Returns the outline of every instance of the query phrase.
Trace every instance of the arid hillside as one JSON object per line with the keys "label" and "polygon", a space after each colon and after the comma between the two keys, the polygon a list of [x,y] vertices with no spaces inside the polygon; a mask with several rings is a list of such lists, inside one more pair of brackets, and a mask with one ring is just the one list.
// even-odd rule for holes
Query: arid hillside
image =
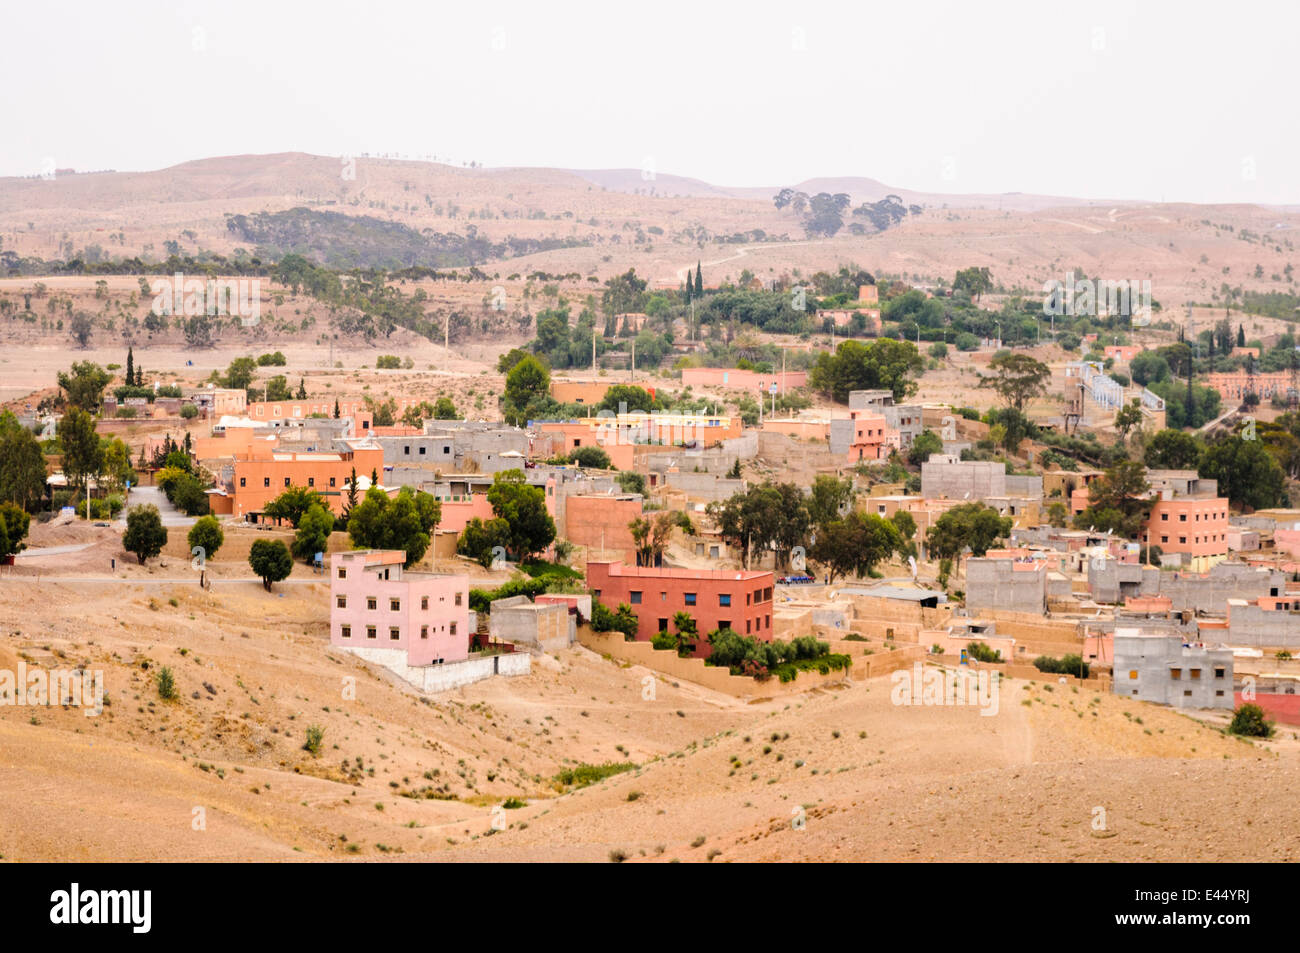
{"label": "arid hillside", "polygon": [[745,268],[759,277],[817,270],[853,261],[875,272],[929,281],[969,266],[988,266],[1001,287],[1034,289],[1072,268],[1115,279],[1150,278],[1155,298],[1168,306],[1208,299],[1223,281],[1257,290],[1281,290],[1285,268],[1299,257],[1292,238],[1300,220],[1296,212],[1253,206],[1202,206],[1088,202],[1048,196],[970,196],[917,193],[858,177],[817,179],[791,187],[809,192],[843,190],[856,204],[892,193],[923,210],[886,230],[851,234],[850,225],[864,221],[845,214],[845,227],[832,238],[809,238],[799,214],[773,206],[773,190],[734,189],[647,170],[482,169],[392,159],[323,157],[294,153],[205,159],[153,172],[60,175],[52,179],[0,179],[0,250],[49,259],[82,253],[93,246],[102,257],[165,258],[169,248],[183,254],[255,252],[255,245],[230,224],[230,218],[299,209],[367,217],[427,236],[475,236],[513,247],[480,264],[489,273],[542,271],[603,279],[632,267],[659,286],[677,287],[685,268],[701,260],[708,285],[736,279]]}

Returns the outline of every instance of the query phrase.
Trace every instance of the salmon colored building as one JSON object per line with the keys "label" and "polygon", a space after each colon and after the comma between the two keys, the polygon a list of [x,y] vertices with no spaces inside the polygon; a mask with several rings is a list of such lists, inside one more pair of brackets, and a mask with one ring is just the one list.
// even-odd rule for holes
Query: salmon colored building
{"label": "salmon colored building", "polygon": [[416,666],[462,661],[468,657],[469,637],[469,585],[468,576],[407,571],[402,567],[407,554],[398,550],[365,550],[332,554],[330,561],[330,644],[344,649],[381,649],[405,651],[407,665]]}
{"label": "salmon colored building", "polygon": [[737,633],[768,641],[773,639],[772,619],[774,575],[771,571],[702,570],[681,568],[658,568],[630,566],[617,562],[588,562],[587,582],[595,598],[612,611],[621,603],[629,604],[638,619],[637,640],[648,641],[658,632],[675,631],[671,621],[677,612],[686,612],[695,619],[699,636],[694,655],[706,658],[711,650],[706,637],[711,631],[728,627]]}
{"label": "salmon colored building", "polygon": [[233,468],[234,472],[229,495],[211,494],[209,499],[214,513],[241,516],[262,510],[265,505],[292,486],[315,489],[322,494],[336,515],[341,515],[346,501],[346,489],[354,467],[359,478],[374,473],[383,474],[383,448],[372,446],[337,452],[294,452],[274,451],[265,455],[236,456]]}
{"label": "salmon colored building", "polygon": [[565,517],[564,536],[571,544],[583,547],[592,555],[599,554],[605,557],[616,555],[629,562],[634,562],[636,557],[636,545],[628,524],[643,515],[643,500],[639,494],[613,495],[574,495],[566,498],[564,509]]}
{"label": "salmon colored building", "polygon": [[850,412],[849,417],[852,423],[852,432],[847,458],[849,463],[887,459],[891,451],[899,448],[899,432],[889,428],[884,415],[858,410]]}
{"label": "salmon colored building", "polygon": [[[561,403],[575,403],[589,405],[600,404],[612,383],[607,381],[577,380],[565,380],[552,378],[551,385],[551,397]],[[654,388],[645,388],[653,398]]]}
{"label": "salmon colored building", "polygon": [[1205,572],[1228,556],[1228,500],[1223,498],[1196,499],[1192,498],[1169,499],[1155,502],[1142,533],[1142,542],[1146,545],[1155,545],[1164,553],[1183,553],[1191,557],[1193,571]]}

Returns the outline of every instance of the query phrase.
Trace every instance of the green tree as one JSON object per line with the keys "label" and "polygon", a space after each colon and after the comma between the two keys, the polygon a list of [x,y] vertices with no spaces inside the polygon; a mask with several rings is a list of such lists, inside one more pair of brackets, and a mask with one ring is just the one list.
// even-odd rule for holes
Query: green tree
{"label": "green tree", "polygon": [[895,511],[890,518],[899,532],[901,539],[906,543],[914,539],[917,531],[917,525],[914,518],[910,512],[901,509]]}
{"label": "green tree", "polygon": [[294,556],[309,562],[317,552],[324,553],[328,547],[329,536],[334,527],[335,521],[333,514],[322,504],[313,504],[303,515],[297,526],[292,549]]}
{"label": "green tree", "polygon": [[933,453],[941,453],[943,449],[943,440],[931,430],[925,429],[914,438],[912,446],[908,449],[908,462],[914,466],[919,466],[927,460]]}
{"label": "green tree", "polygon": [[1273,733],[1273,722],[1268,719],[1265,712],[1259,705],[1252,703],[1244,703],[1235,710],[1228,731],[1233,734],[1249,737],[1258,737],[1269,738]]}
{"label": "green tree", "polygon": [[1149,490],[1144,465],[1136,461],[1123,460],[1105,471],[1102,476],[1092,482],[1088,488],[1088,507],[1074,519],[1076,528],[1113,532],[1124,538],[1136,538],[1154,502],[1146,498]]}
{"label": "green tree", "polygon": [[1165,429],[1154,434],[1145,446],[1144,461],[1147,467],[1153,469],[1197,469],[1202,453],[1202,446],[1197,437],[1179,430]]}
{"label": "green tree", "polygon": [[1114,424],[1121,437],[1127,439],[1130,431],[1142,424],[1143,416],[1139,400],[1134,397],[1129,404],[1122,407],[1116,412]]}
{"label": "green tree", "polygon": [[264,506],[263,511],[265,516],[269,518],[288,521],[296,530],[302,518],[312,506],[326,507],[325,498],[315,489],[296,486],[291,486]]}
{"label": "green tree", "polygon": [[1008,406],[1018,411],[1023,411],[1025,404],[1034,398],[1046,393],[1047,384],[1051,378],[1051,369],[1045,364],[1024,353],[1000,352],[989,363],[989,369],[993,372],[991,376],[981,377],[979,386],[994,389]]}
{"label": "green tree", "polygon": [[224,533],[218,520],[211,514],[198,519],[190,529],[187,535],[187,541],[192,554],[196,547],[201,550],[204,561],[214,558],[216,554],[224,543]]}
{"label": "green tree", "polygon": [[59,372],[56,379],[59,387],[66,393],[66,400],[69,405],[92,413],[97,411],[103,400],[103,393],[113,376],[97,364],[87,361],[73,363],[69,372]]}
{"label": "green tree", "polygon": [[441,517],[441,502],[430,494],[407,487],[401,488],[396,498],[390,499],[384,491],[372,486],[363,499],[352,511],[346,528],[354,549],[369,549],[400,550],[406,553],[405,565],[409,568],[423,558],[429,547],[434,530]]}
{"label": "green tree", "polygon": [[454,402],[449,398],[444,396],[438,398],[435,404],[433,415],[435,419],[442,420],[454,420],[459,418]]}
{"label": "green tree", "polygon": [[702,298],[704,293],[701,264],[697,260],[697,267],[695,275],[695,280],[693,294],[693,298],[698,299]]}
{"label": "green tree", "polygon": [[286,377],[283,375],[276,375],[267,380],[265,391],[265,400],[270,401],[285,401],[291,399],[291,393],[288,386]]}
{"label": "green tree", "polygon": [[824,565],[832,582],[841,575],[869,576],[873,573],[875,566],[903,548],[903,539],[894,523],[875,514],[863,514],[855,511],[840,520],[822,526],[818,531],[816,541],[810,554],[818,563]]}
{"label": "green tree", "polygon": [[23,541],[28,533],[30,525],[30,516],[22,507],[14,503],[6,501],[0,503],[0,560],[14,555],[26,548]]}
{"label": "green tree", "polygon": [[1141,351],[1130,362],[1130,373],[1134,382],[1145,387],[1154,382],[1168,381],[1171,376],[1170,366],[1164,355],[1156,351]]}
{"label": "green tree", "polygon": [[85,410],[73,409],[63,415],[58,424],[57,431],[63,450],[63,471],[69,482],[69,487],[84,495],[89,480],[96,479],[103,468],[103,454],[100,439],[96,432],[94,419]]}
{"label": "green tree", "polygon": [[495,516],[506,521],[510,528],[510,544],[506,549],[520,561],[525,561],[532,555],[543,552],[556,538],[555,522],[547,510],[544,489],[528,485],[523,470],[513,469],[497,473],[487,495]]}
{"label": "green tree", "polygon": [[973,556],[983,556],[998,539],[1006,537],[1010,533],[1013,523],[1012,518],[1000,516],[996,510],[981,503],[966,503],[954,507],[946,511],[927,532],[926,546],[932,559],[957,558],[968,546]]}
{"label": "green tree", "polygon": [[813,526],[820,527],[842,518],[852,501],[854,493],[853,481],[848,478],[840,478],[827,474],[821,474],[814,478],[807,504],[810,521]]}
{"label": "green tree", "polygon": [[221,382],[225,387],[233,389],[247,389],[255,378],[257,365],[254,358],[245,356],[232,360]]}
{"label": "green tree", "polygon": [[623,493],[637,493],[645,496],[647,489],[645,477],[641,474],[631,471],[618,471],[615,476],[616,481]]}
{"label": "green tree", "polygon": [[140,564],[158,555],[167,541],[168,535],[156,506],[148,504],[133,507],[128,513],[126,522],[127,526],[123,538],[123,546],[126,551],[136,555]]}
{"label": "green tree", "polygon": [[977,304],[982,294],[992,289],[992,281],[990,269],[986,267],[972,267],[957,271],[953,283],[953,291],[966,291]]}
{"label": "green tree", "polygon": [[909,378],[923,369],[924,361],[912,342],[881,338],[867,344],[854,340],[843,341],[833,355],[822,351],[809,373],[809,387],[841,403],[847,403],[849,391],[866,389],[889,389],[897,402],[915,391],[916,383]]}
{"label": "green tree", "polygon": [[288,577],[292,571],[292,559],[289,548],[280,540],[257,539],[251,544],[248,562],[254,573],[262,579],[264,587],[268,592],[272,590],[272,584]]}
{"label": "green tree", "polygon": [[506,519],[494,518],[486,521],[476,517],[468,522],[458,539],[457,552],[473,559],[485,568],[490,568],[494,561],[496,549],[507,551],[511,541],[510,527]]}
{"label": "green tree", "polygon": [[698,630],[696,620],[688,613],[684,611],[679,611],[674,614],[672,622],[676,633],[676,649],[679,657],[688,657],[693,654],[698,640]]}
{"label": "green tree", "polygon": [[517,426],[522,426],[528,418],[527,408],[529,404],[548,395],[550,383],[550,374],[546,367],[536,358],[530,355],[517,363],[507,375],[503,398],[503,413],[507,422]]}
{"label": "green tree", "polygon": [[612,462],[607,452],[599,446],[584,446],[573,449],[568,458],[569,462],[574,463],[583,468],[602,469],[612,469]]}
{"label": "green tree", "polygon": [[43,497],[45,490],[46,471],[45,460],[39,443],[33,433],[20,425],[16,417],[7,410],[0,413],[0,501],[13,502],[30,512]]}
{"label": "green tree", "polygon": [[1290,505],[1285,488],[1285,475],[1277,461],[1260,440],[1246,440],[1239,437],[1230,437],[1208,446],[1197,471],[1202,478],[1218,480],[1218,494],[1228,499],[1233,505],[1251,510]]}

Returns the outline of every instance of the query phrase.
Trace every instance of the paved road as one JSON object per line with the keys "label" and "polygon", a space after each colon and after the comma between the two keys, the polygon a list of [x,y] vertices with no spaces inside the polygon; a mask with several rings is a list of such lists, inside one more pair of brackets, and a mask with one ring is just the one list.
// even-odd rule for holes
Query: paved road
{"label": "paved road", "polygon": [[[164,527],[190,527],[197,521],[196,517],[185,516],[168,500],[159,487],[153,486],[132,487],[127,504],[127,509],[137,505],[152,504],[158,508]],[[125,511],[116,524],[121,528],[125,529]]]}
{"label": "paved road", "polygon": [[29,548],[17,554],[16,559],[22,559],[32,557],[55,555],[78,552],[91,547],[94,543],[84,543],[45,547]]}

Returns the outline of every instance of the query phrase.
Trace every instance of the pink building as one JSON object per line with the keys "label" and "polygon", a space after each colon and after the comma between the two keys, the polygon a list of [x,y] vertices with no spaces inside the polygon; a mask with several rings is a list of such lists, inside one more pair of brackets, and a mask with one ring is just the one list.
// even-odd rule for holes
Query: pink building
{"label": "pink building", "polygon": [[331,589],[330,644],[341,648],[403,650],[407,665],[416,666],[462,661],[468,657],[469,631],[469,587],[468,576],[405,571],[405,553],[398,550],[365,550],[335,553],[330,562]]}
{"label": "pink building", "polygon": [[896,430],[890,430],[884,415],[858,410],[849,412],[849,417],[852,422],[852,431],[847,459],[850,465],[864,460],[871,461],[888,458],[892,449],[899,449],[900,433]]}
{"label": "pink building", "polygon": [[658,568],[627,566],[620,562],[588,562],[587,581],[594,597],[612,611],[621,603],[627,603],[638,617],[637,639],[648,642],[657,632],[676,631],[672,624],[674,614],[683,610],[695,619],[698,633],[695,655],[704,658],[711,652],[706,636],[715,629],[730,628],[737,633],[768,641],[773,638],[772,621],[774,574],[770,571],[700,570],[680,568]]}

